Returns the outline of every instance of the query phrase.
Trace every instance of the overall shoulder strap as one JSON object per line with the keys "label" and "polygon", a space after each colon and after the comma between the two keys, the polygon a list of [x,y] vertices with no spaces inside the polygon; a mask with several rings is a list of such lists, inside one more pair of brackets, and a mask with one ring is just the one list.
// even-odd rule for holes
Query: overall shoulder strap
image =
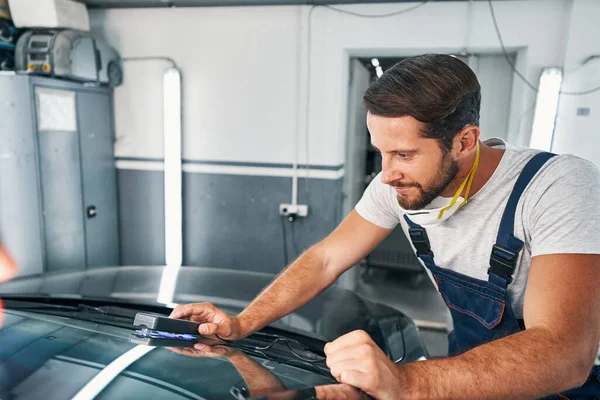
{"label": "overall shoulder strap", "polygon": [[487,272],[492,280],[492,273],[506,281],[509,285],[512,281],[518,258],[519,253],[523,246],[523,242],[514,236],[514,228],[516,211],[518,203],[524,191],[534,177],[547,161],[557,155],[549,152],[542,152],[537,154],[526,164],[516,182],[507,202],[501,221],[496,242],[492,250],[490,260],[490,267]]}

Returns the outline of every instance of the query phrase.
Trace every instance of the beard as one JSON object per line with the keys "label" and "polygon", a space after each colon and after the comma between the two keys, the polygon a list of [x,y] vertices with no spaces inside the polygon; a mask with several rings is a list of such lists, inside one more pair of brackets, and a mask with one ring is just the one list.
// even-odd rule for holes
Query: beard
{"label": "beard", "polygon": [[443,193],[458,174],[459,168],[457,161],[450,156],[449,150],[443,155],[441,162],[440,173],[424,185],[418,183],[400,184],[390,184],[394,187],[411,187],[416,188],[418,192],[416,196],[410,197],[408,195],[398,194],[397,199],[400,206],[406,210],[418,210],[422,209]]}

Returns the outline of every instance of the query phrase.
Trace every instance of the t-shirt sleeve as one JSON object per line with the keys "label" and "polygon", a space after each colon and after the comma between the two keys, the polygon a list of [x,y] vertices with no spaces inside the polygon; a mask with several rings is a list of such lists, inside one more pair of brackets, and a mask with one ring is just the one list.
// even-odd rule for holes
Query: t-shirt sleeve
{"label": "t-shirt sleeve", "polygon": [[355,211],[368,221],[383,228],[392,229],[400,222],[399,217],[399,208],[389,186],[381,182],[381,174],[378,174],[371,182],[365,191],[362,197],[355,207]]}
{"label": "t-shirt sleeve", "polygon": [[550,254],[600,254],[600,173],[597,167],[589,161],[573,156],[562,156],[550,165],[534,189],[536,192],[529,207],[525,207],[524,211],[529,214],[531,256]]}

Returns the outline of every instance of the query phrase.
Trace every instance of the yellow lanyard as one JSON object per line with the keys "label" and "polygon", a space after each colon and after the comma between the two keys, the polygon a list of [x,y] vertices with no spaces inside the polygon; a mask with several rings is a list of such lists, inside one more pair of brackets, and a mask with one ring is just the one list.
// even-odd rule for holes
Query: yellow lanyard
{"label": "yellow lanyard", "polygon": [[471,187],[478,167],[480,156],[480,147],[478,141],[476,152],[476,157],[473,165],[469,173],[455,194],[450,204],[442,209],[438,215],[438,219],[441,219],[445,211],[453,207],[461,193],[462,193],[466,185],[466,190],[464,199],[461,204],[460,203],[456,210],[457,212],[463,205],[467,203]]}

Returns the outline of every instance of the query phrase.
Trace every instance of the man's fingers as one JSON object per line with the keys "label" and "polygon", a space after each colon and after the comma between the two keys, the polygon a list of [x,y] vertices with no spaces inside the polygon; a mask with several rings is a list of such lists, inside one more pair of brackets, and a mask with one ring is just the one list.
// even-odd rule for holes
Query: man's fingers
{"label": "man's fingers", "polygon": [[331,352],[327,353],[326,364],[331,368],[332,365],[340,364],[354,359],[363,360],[372,358],[380,351],[376,344],[372,343],[366,343],[358,344],[352,347],[343,348],[335,352]]}
{"label": "man's fingers", "polygon": [[354,347],[359,344],[371,342],[372,340],[370,336],[366,332],[362,330],[356,330],[340,337],[334,341],[327,344],[324,349],[325,354],[328,355],[339,351],[344,348],[349,347]]}
{"label": "man's fingers", "polygon": [[357,389],[351,386],[344,384],[332,384],[334,385],[315,386],[316,395],[317,399],[322,400],[339,400],[343,399],[348,400],[359,400],[365,398],[361,392]]}
{"label": "man's fingers", "polygon": [[347,370],[341,373],[341,383],[347,384],[356,387],[360,389],[365,389],[369,387],[369,382],[372,378],[368,374],[360,371],[352,370]]}
{"label": "man's fingers", "polygon": [[212,304],[208,303],[191,303],[193,304],[180,305],[175,308],[171,313],[170,318],[183,319],[185,318],[188,319],[193,316],[196,322],[200,322],[199,320],[210,322],[214,319],[216,309]]}
{"label": "man's fingers", "polygon": [[331,374],[339,381],[345,383],[349,383],[343,381],[343,374],[348,371],[352,370],[363,373],[374,373],[376,369],[376,364],[375,366],[374,360],[358,358],[349,358],[337,363],[333,364],[329,366]]}
{"label": "man's fingers", "polygon": [[364,349],[369,345],[358,345],[352,349],[352,347],[344,348],[335,352],[331,352],[327,353],[326,363],[330,368],[332,364],[333,365],[342,363],[356,358],[361,359],[368,355],[368,350]]}
{"label": "man's fingers", "polygon": [[168,350],[181,355],[189,356],[194,350],[192,349],[187,348],[171,347],[164,347]]}
{"label": "man's fingers", "polygon": [[194,344],[194,350],[196,354],[200,354],[207,357],[222,357],[226,354],[227,350],[227,349],[220,347],[216,347],[205,345],[200,344],[196,344],[195,346]]}
{"label": "man's fingers", "polygon": [[219,323],[221,324],[213,323],[205,323],[198,326],[198,330],[201,335],[218,335],[222,337],[226,338],[231,335],[231,328],[226,325],[228,324]]}
{"label": "man's fingers", "polygon": [[205,324],[201,324],[198,328],[198,332],[202,335],[214,335],[218,333],[218,324],[212,323],[203,323]]}

